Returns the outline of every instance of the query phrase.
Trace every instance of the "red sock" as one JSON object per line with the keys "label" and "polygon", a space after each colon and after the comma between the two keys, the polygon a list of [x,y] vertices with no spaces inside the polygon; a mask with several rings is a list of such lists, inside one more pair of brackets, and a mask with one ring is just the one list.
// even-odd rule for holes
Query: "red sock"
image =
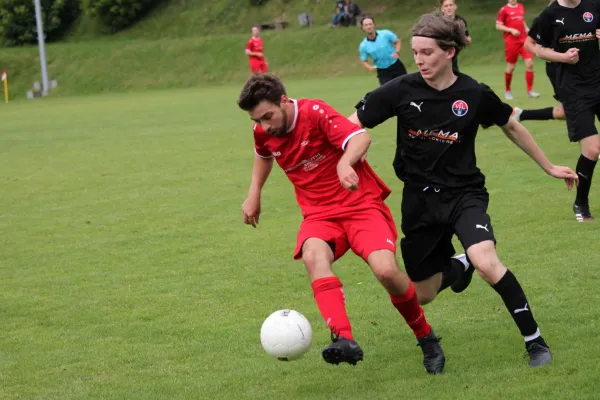
{"label": "red sock", "polygon": [[527,91],[529,92],[533,90],[534,75],[534,71],[526,71],[526,79]]}
{"label": "red sock", "polygon": [[511,91],[512,73],[509,73],[505,72],[505,90],[507,91]]}
{"label": "red sock", "polygon": [[322,316],[326,322],[330,330],[339,336],[352,340],[353,338],[350,322],[345,307],[345,297],[340,280],[336,276],[317,279],[313,282],[312,286],[316,302]]}
{"label": "red sock", "polygon": [[409,287],[403,294],[397,295],[390,295],[392,303],[404,318],[407,323],[413,331],[417,338],[421,338],[429,335],[431,331],[431,327],[427,322],[423,310],[419,304],[416,295],[413,283],[411,282]]}

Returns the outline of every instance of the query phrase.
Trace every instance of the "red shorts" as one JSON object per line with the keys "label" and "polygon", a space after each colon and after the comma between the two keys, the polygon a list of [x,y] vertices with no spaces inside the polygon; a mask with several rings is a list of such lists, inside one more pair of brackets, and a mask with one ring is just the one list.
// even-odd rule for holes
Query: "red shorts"
{"label": "red shorts", "polygon": [[516,64],[516,63],[520,54],[523,59],[532,59],[532,54],[527,51],[524,46],[524,43],[514,42],[506,43],[505,45],[505,58],[507,63],[512,64]]}
{"label": "red shorts", "polygon": [[253,73],[267,73],[268,71],[267,63],[263,59],[259,60],[254,59],[250,59],[249,64],[250,62],[250,68]]}
{"label": "red shorts", "polygon": [[300,230],[297,236],[297,244],[294,254],[294,259],[298,260],[302,258],[302,247],[305,241],[310,238],[318,238],[329,243],[334,251],[334,260],[340,259],[349,249],[366,261],[369,255],[376,250],[389,250],[396,254],[397,229],[389,208],[383,202],[367,209],[362,208],[356,211],[347,213],[343,216],[329,217],[307,218],[301,223]]}

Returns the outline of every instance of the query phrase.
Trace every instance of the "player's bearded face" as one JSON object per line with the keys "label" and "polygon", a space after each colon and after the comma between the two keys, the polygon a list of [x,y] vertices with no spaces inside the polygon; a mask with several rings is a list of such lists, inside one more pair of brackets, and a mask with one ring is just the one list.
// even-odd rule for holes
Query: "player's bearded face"
{"label": "player's bearded face", "polygon": [[288,118],[287,112],[290,104],[288,101],[282,101],[281,104],[275,104],[267,101],[263,101],[250,111],[250,117],[261,126],[264,131],[271,136],[278,137],[284,136],[287,132]]}
{"label": "player's bearded face", "polygon": [[439,47],[435,39],[418,36],[412,37],[412,46],[415,62],[421,74],[425,80],[434,80],[446,70],[450,68],[454,51],[452,50],[445,51]]}

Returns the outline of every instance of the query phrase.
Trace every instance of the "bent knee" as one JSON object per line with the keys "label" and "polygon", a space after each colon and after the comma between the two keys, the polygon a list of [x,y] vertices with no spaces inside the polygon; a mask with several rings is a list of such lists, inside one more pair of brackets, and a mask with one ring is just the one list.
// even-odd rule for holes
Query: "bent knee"
{"label": "bent knee", "polygon": [[428,285],[423,285],[415,284],[415,290],[418,301],[420,305],[425,305],[431,302],[436,298],[437,294],[437,290],[436,290]]}
{"label": "bent knee", "polygon": [[323,276],[329,276],[332,272],[331,265],[333,261],[334,257],[333,253],[327,243],[322,241],[310,241],[310,238],[304,245],[302,251],[302,260],[306,268],[308,273],[312,280],[317,279]]}
{"label": "bent knee", "polygon": [[597,160],[600,154],[600,138],[599,138],[587,146],[586,151],[586,157],[592,160]]}
{"label": "bent knee", "polygon": [[499,259],[496,257],[487,257],[480,259],[476,262],[471,260],[475,268],[480,276],[488,283],[494,285],[504,274],[506,269]]}
{"label": "bent knee", "polygon": [[402,273],[396,264],[395,260],[385,260],[387,261],[380,262],[376,265],[373,265],[372,268],[374,274],[379,281],[384,284],[393,282],[398,275]]}

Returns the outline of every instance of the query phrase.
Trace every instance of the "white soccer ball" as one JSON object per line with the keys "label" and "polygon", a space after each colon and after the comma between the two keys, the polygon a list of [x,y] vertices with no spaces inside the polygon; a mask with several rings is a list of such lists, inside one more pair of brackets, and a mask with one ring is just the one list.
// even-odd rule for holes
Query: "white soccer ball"
{"label": "white soccer ball", "polygon": [[312,329],[308,320],[301,314],[294,310],[278,310],[269,315],[261,326],[261,344],[267,353],[278,360],[283,361],[291,361],[299,358],[307,352],[311,345],[312,341]]}

